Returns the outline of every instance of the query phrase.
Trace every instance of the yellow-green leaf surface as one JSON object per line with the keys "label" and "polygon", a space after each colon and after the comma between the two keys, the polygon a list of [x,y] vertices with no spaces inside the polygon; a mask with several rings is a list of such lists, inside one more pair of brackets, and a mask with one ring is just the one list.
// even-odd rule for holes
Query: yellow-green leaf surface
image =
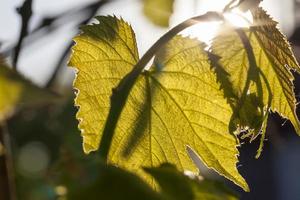
{"label": "yellow-green leaf surface", "polygon": [[[300,134],[299,120],[295,112],[296,104],[295,96],[293,91],[294,87],[292,82],[294,78],[290,71],[291,69],[300,72],[299,66],[284,35],[277,29],[277,23],[270,18],[262,8],[258,8],[252,11],[254,21],[254,25],[247,29],[241,30],[245,35],[250,47],[242,43],[244,39],[237,31],[232,28],[220,33],[214,41],[212,48],[213,52],[221,57],[220,63],[226,72],[236,96],[240,97],[244,90],[248,93],[256,94],[257,98],[261,98],[265,108],[278,112],[282,116],[290,120],[294,126],[297,133]],[[252,80],[252,83],[247,87],[247,81]],[[254,59],[251,58],[252,51]],[[271,99],[271,106],[268,105]]]}
{"label": "yellow-green leaf surface", "polygon": [[109,108],[110,104],[109,100],[112,93],[112,88],[116,87],[119,81],[131,70],[138,60],[138,55],[134,32],[129,25],[122,20],[119,20],[115,17],[110,16],[108,17],[96,17],[102,23],[95,25],[89,25],[82,28],[83,33],[73,40],[77,43],[73,48],[73,53],[69,65],[76,67],[78,71],[74,86],[78,91],[75,104],[80,107],[76,117],[80,120],[79,127],[82,131],[83,141],[83,146],[85,153],[97,150],[103,127]]}
{"label": "yellow-green leaf surface", "polygon": [[[232,112],[217,84],[215,74],[211,71],[206,53],[201,50],[203,47],[198,41],[180,37],[176,37],[163,49],[159,52],[156,58],[156,68],[140,76],[132,90],[118,122],[109,155],[109,162],[116,164],[147,177],[140,167],[144,166],[149,167],[156,166],[164,162],[174,163],[181,170],[190,170],[195,171],[195,167],[187,155],[186,150],[187,145],[193,148],[200,156],[207,166],[214,169],[247,190],[247,185],[236,169],[238,151],[236,147],[235,137],[229,134],[228,125]],[[76,44],[73,48],[73,53],[69,64],[79,69],[74,85],[78,90],[76,105],[80,107],[77,116],[80,121],[79,127],[82,131],[84,150],[87,153],[98,149],[99,144],[109,107],[109,102],[112,90],[117,84],[134,66],[138,58],[137,48],[133,31],[127,23],[114,17],[99,17],[100,24],[85,26],[81,35],[75,38]],[[133,137],[137,139],[133,144],[134,148],[124,156],[124,154]]]}
{"label": "yellow-green leaf surface", "polygon": [[5,64],[4,60],[0,56],[0,122],[10,116],[14,112],[16,108],[33,105],[39,105],[46,102],[53,100],[55,96],[35,86],[30,82],[26,80],[20,75],[15,72]]}
{"label": "yellow-green leaf surface", "polygon": [[153,23],[157,25],[162,26],[168,27],[169,25],[169,19],[173,12],[173,8],[174,0],[143,0],[144,2],[144,8],[143,6],[144,13]]}

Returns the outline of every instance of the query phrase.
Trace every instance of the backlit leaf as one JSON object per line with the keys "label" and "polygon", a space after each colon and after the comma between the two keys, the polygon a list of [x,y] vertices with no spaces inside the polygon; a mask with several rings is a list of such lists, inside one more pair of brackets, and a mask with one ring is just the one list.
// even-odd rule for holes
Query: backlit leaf
{"label": "backlit leaf", "polygon": [[119,81],[131,70],[138,60],[138,55],[134,33],[130,26],[122,20],[119,20],[115,17],[110,16],[108,17],[96,17],[102,23],[95,25],[89,25],[82,28],[83,33],[73,40],[77,43],[73,48],[73,53],[69,65],[76,67],[78,71],[74,86],[79,91],[74,104],[80,107],[76,117],[80,120],[79,127],[82,131],[83,141],[83,148],[86,153],[97,150],[99,145],[99,141],[104,127],[103,127],[110,105],[109,100],[112,93],[112,88],[116,87]]}
{"label": "backlit leaf", "polygon": [[[131,92],[118,122],[109,155],[109,162],[141,174],[150,184],[155,185],[152,179],[141,170],[141,166],[150,167],[157,166],[165,161],[176,165],[181,170],[188,170],[195,171],[195,167],[187,155],[186,150],[187,145],[194,149],[200,156],[206,165],[248,190],[247,185],[236,169],[238,151],[236,147],[236,138],[230,134],[228,129],[232,111],[217,83],[215,75],[211,70],[206,53],[202,50],[204,46],[196,40],[184,38],[177,36],[161,50],[155,60],[155,66],[151,71],[147,71],[139,77]],[[115,86],[134,66],[137,61],[138,57],[134,34],[130,26],[123,21],[111,16],[98,18],[101,24],[85,26],[81,35],[75,38],[76,44],[73,48],[73,54],[70,61],[70,65],[75,67],[79,70],[74,85],[78,90],[76,103],[80,108],[77,115],[84,140],[84,149],[86,153],[97,150],[109,108],[109,99]],[[127,151],[129,143],[133,148]]]}
{"label": "backlit leaf", "polygon": [[[226,29],[219,34],[214,41],[212,47],[213,53],[220,56],[219,65],[226,73],[219,73],[219,79],[225,91],[232,90],[231,95],[227,95],[230,101],[239,103],[232,103],[233,107],[245,103],[249,102],[249,93],[256,99],[257,105],[252,103],[252,108],[247,105],[246,110],[249,115],[244,116],[245,119],[258,119],[262,122],[260,126],[265,130],[265,125],[267,113],[270,109],[277,112],[282,116],[290,120],[294,126],[297,133],[300,134],[300,127],[298,118],[295,112],[296,105],[296,101],[294,93],[294,86],[292,82],[294,78],[290,70],[294,70],[300,72],[299,66],[293,54],[290,46],[285,37],[277,28],[277,23],[270,18],[262,8],[252,9],[254,24],[248,29],[234,29],[233,27]],[[250,116],[256,109],[261,117]],[[253,122],[250,122],[246,125],[253,128]]]}

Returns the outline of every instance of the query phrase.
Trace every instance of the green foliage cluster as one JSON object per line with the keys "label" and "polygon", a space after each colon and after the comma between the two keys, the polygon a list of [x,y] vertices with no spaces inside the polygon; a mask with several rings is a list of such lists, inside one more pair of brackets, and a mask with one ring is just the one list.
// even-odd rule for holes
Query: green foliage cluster
{"label": "green foliage cluster", "polygon": [[144,171],[143,167],[156,167],[165,162],[175,165],[181,171],[188,170],[196,172],[196,168],[186,151],[187,147],[192,148],[206,165],[232,181],[248,192],[248,186],[237,170],[238,154],[237,148],[240,144],[239,135],[253,139],[261,135],[261,145],[258,151],[257,158],[260,154],[263,146],[267,120],[270,111],[277,112],[282,116],[290,120],[299,134],[299,121],[295,113],[295,98],[293,87],[291,70],[299,71],[299,66],[286,39],[277,28],[277,23],[270,18],[262,8],[253,5],[249,8],[253,17],[253,22],[249,28],[236,28],[220,16],[218,21],[223,21],[224,31],[220,32],[209,47],[196,40],[180,36],[170,37],[166,40],[157,42],[162,43],[153,54],[154,61],[150,69],[145,69],[145,56],[139,59],[134,33],[129,24],[115,17],[97,17],[99,23],[82,27],[81,34],[74,39],[75,44],[69,65],[77,68],[78,72],[74,85],[78,92],[75,103],[79,108],[77,116],[80,122],[79,127],[82,131],[84,152],[88,153],[100,149],[109,163],[134,172],[142,177],[149,184],[155,189],[158,183]]}

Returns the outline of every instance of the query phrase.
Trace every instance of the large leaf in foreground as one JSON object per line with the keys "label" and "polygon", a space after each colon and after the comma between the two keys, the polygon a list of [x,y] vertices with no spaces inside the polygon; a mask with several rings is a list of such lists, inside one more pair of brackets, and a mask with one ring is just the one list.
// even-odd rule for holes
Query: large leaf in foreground
{"label": "large leaf in foreground", "polygon": [[16,108],[27,106],[34,106],[43,104],[48,103],[56,99],[55,95],[49,92],[39,88],[10,68],[5,64],[4,59],[0,58],[0,121],[4,120],[12,115]]}
{"label": "large leaf in foreground", "polygon": [[[232,112],[216,82],[215,74],[211,71],[206,53],[201,50],[203,47],[198,41],[177,37],[161,51],[156,59],[156,69],[141,75],[138,79],[129,96],[126,104],[118,122],[109,155],[110,162],[141,174],[152,184],[153,179],[148,179],[145,173],[141,170],[140,166],[153,167],[165,162],[174,163],[181,170],[195,170],[195,166],[186,154],[186,145],[192,147],[200,156],[207,166],[214,169],[247,190],[247,185],[236,169],[237,157],[238,153],[234,136],[229,134],[228,125]],[[112,91],[122,77],[126,75],[133,67],[137,59],[137,50],[133,32],[128,24],[113,17],[99,17],[100,24],[84,27],[82,34],[75,39],[77,44],[73,48],[73,53],[70,64],[79,70],[74,85],[78,90],[76,103],[80,108],[77,115],[84,140],[84,149],[87,153],[98,148],[109,106],[109,101]],[[132,147],[130,151],[126,151],[129,143]]]}
{"label": "large leaf in foreground", "polygon": [[142,0],[144,1],[143,10],[145,15],[155,24],[160,26],[164,26],[168,27],[169,25],[169,19],[173,12],[173,8],[174,0]]}
{"label": "large leaf in foreground", "polygon": [[[233,93],[240,99],[243,94],[254,94],[256,97],[261,98],[265,109],[270,109],[277,112],[282,116],[290,120],[295,128],[296,132],[300,135],[300,127],[298,118],[295,112],[296,105],[296,101],[294,93],[294,86],[292,82],[294,78],[290,71],[291,69],[300,72],[299,66],[285,37],[277,28],[277,23],[270,18],[262,8],[258,8],[252,11],[254,20],[254,25],[250,29],[238,30],[230,29],[221,33],[214,41],[212,48],[213,52],[221,57],[220,64],[227,73],[227,76],[219,76],[221,81],[226,91],[225,79],[229,79],[231,84]],[[247,109],[250,113],[254,110]]]}
{"label": "large leaf in foreground", "polygon": [[170,41],[164,48],[159,51],[155,59],[155,69],[150,73],[149,78],[150,92],[151,100],[147,100],[151,106],[149,110],[149,121],[148,136],[152,143],[148,146],[154,154],[152,162],[156,160],[155,155],[163,155],[157,160],[161,162],[165,161],[175,163],[179,169],[192,169],[191,160],[186,158],[186,147],[187,145],[194,149],[208,167],[212,168],[245,189],[247,189],[247,185],[239,174],[236,168],[237,158],[238,152],[236,148],[236,141],[233,135],[229,134],[229,123],[232,113],[232,111],[226,101],[209,63],[207,55],[204,51],[205,46],[196,40],[177,36]]}

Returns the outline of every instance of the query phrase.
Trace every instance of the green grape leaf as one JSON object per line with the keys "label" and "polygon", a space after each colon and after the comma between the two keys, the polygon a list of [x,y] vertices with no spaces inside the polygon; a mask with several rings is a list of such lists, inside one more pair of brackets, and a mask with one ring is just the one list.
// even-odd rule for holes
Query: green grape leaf
{"label": "green grape leaf", "polygon": [[[234,110],[239,110],[244,104],[247,115],[242,116],[240,115],[236,118],[247,120],[243,125],[251,128],[260,126],[264,136],[265,125],[269,109],[275,112],[277,112],[283,117],[289,119],[295,128],[296,132],[300,135],[300,127],[298,118],[295,111],[296,105],[293,82],[294,78],[291,72],[293,70],[300,72],[299,66],[294,56],[290,46],[285,37],[277,28],[277,22],[273,21],[269,15],[261,8],[252,9],[254,22],[249,29],[236,29],[233,27],[228,27],[215,38],[212,45],[212,52],[220,57],[217,64],[218,79],[225,91],[230,90],[233,92],[225,94],[232,106]],[[249,93],[253,98],[249,101]],[[255,119],[258,119],[259,123],[255,124]]]}
{"label": "green grape leaf", "polygon": [[145,168],[144,170],[155,178],[159,185],[161,190],[160,190],[165,199],[180,200],[236,200],[238,199],[235,194],[225,187],[222,183],[214,181],[204,179],[191,173],[190,177],[187,176],[178,171],[174,166],[166,163],[159,166],[155,168]]}
{"label": "green grape leaf", "polygon": [[[212,52],[221,57],[210,56],[219,81],[224,92],[224,95],[227,99],[233,109],[233,113],[230,125],[230,131],[238,134],[243,131],[248,131],[253,140],[259,133],[263,131],[262,126],[266,122],[267,114],[268,113],[263,101],[262,86],[262,80],[259,79],[258,70],[255,62],[255,58],[251,50],[248,50],[250,45],[247,39],[247,35],[241,30],[236,30],[232,27],[226,26],[223,30],[214,40],[212,46]],[[267,93],[266,100],[270,96],[268,92]],[[241,38],[246,41],[242,42]],[[267,102],[267,106],[271,103]]]}
{"label": "green grape leaf", "polygon": [[4,120],[11,116],[17,108],[28,106],[34,106],[43,105],[47,103],[53,102],[54,100],[58,99],[56,95],[40,88],[36,86],[8,67],[3,58],[0,57],[0,121]]}
{"label": "green grape leaf", "polygon": [[143,10],[145,15],[155,24],[161,26],[168,27],[169,25],[169,19],[173,12],[173,8],[174,0],[142,0],[144,1]]}
{"label": "green grape leaf", "polygon": [[108,113],[110,104],[109,102],[112,92],[112,88],[115,88],[119,82],[134,66],[139,58],[134,33],[130,26],[122,20],[119,20],[115,17],[110,16],[106,17],[95,17],[101,24],[82,26],[82,34],[73,39],[77,43],[73,48],[73,52],[70,60],[69,65],[76,67],[78,71],[74,86],[78,91],[75,101],[75,105],[79,106],[80,108],[76,116],[80,121],[79,128],[82,132],[83,140],[83,148],[85,153],[97,150],[99,146],[99,141],[104,127],[104,123]]}
{"label": "green grape leaf", "polygon": [[[199,41],[177,36],[157,54],[154,68],[140,75],[133,88],[128,98],[117,125],[108,158],[109,162],[140,174],[151,184],[155,186],[153,180],[141,170],[141,166],[150,167],[157,166],[165,161],[176,165],[181,170],[188,170],[195,171],[196,169],[186,152],[187,145],[196,151],[206,165],[233,181],[247,191],[248,187],[236,168],[238,151],[236,138],[229,133],[228,127],[232,111],[217,83],[215,74],[210,68],[207,55],[203,50],[204,46]],[[112,89],[116,87],[118,83],[134,66],[138,58],[135,36],[130,26],[122,20],[110,17],[97,17],[100,23],[83,27],[83,33],[75,38],[75,44],[69,65],[76,67],[78,71],[74,86],[78,91],[75,102],[79,109],[77,116],[80,122],[79,127],[82,131],[84,151],[88,153],[98,149],[109,107],[109,100],[112,93]],[[133,147],[127,151],[128,145]]]}

